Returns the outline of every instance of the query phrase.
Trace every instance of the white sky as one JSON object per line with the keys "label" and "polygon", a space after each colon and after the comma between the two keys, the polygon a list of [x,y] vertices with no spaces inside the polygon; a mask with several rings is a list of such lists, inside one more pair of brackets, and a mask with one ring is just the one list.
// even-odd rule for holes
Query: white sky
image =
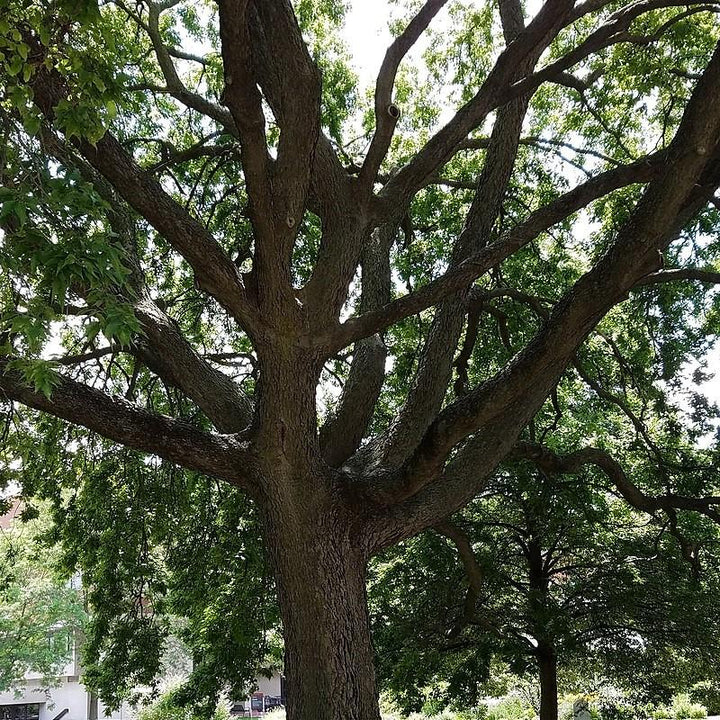
{"label": "white sky", "polygon": [[354,0],[352,7],[346,19],[346,23],[343,33],[343,37],[353,57],[354,70],[358,73],[362,86],[372,85],[379,69],[386,50],[392,39],[387,26],[389,16],[387,0]]}

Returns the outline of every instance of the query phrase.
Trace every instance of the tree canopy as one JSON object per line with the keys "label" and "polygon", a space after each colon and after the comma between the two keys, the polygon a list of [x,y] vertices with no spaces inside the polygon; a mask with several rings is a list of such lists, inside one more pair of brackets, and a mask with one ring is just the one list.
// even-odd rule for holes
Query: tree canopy
{"label": "tree canopy", "polygon": [[95,622],[88,650],[93,682],[108,689],[146,681],[158,667],[164,614],[183,614],[197,659],[197,686],[214,693],[220,672],[241,684],[256,669],[248,647],[266,650],[275,604],[266,594],[273,586],[283,630],[290,719],[379,717],[366,593],[366,568],[371,557],[445,520],[481,494],[502,464],[524,460],[553,477],[584,470],[599,473],[626,502],[667,526],[688,561],[697,563],[710,524],[720,521],[713,403],[689,390],[687,367],[711,349],[720,322],[717,188],[720,184],[720,26],[716,1],[547,0],[537,7],[519,0],[398,2],[389,45],[372,89],[360,87],[340,35],[348,7],[340,0],[221,0],[194,4],[182,0],[0,0],[0,267],[0,394],[5,412],[3,478],[53,501],[59,535],[89,578]]}
{"label": "tree canopy", "polygon": [[696,540],[703,536],[701,569],[683,557],[683,545],[669,533],[667,525],[638,514],[608,492],[607,482],[584,471],[573,477],[560,478],[514,462],[489,483],[482,495],[452,520],[382,555],[372,567],[370,597],[381,676],[394,701],[406,710],[418,710],[426,700],[427,688],[436,688],[434,701],[461,707],[474,707],[496,680],[497,666],[505,666],[517,677],[538,678],[540,720],[558,717],[558,684],[571,691],[588,693],[602,683],[628,688],[638,699],[666,702],[674,692],[707,680],[715,683],[714,659],[720,650],[714,619],[718,587],[717,528],[695,528]]}

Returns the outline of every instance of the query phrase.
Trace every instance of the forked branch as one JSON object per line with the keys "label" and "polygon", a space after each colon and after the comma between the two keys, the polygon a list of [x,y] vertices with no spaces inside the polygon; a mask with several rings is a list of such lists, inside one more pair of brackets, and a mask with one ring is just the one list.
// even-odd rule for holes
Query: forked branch
{"label": "forked branch", "polygon": [[565,455],[558,454],[539,444],[520,442],[513,449],[511,457],[529,460],[546,472],[558,474],[577,474],[585,465],[593,465],[602,470],[613,483],[621,495],[630,505],[644,512],[653,513],[658,511],[689,510],[704,514],[715,522],[720,524],[720,497],[702,497],[698,498],[670,493],[658,496],[648,495],[632,482],[620,464],[610,453],[590,446]]}

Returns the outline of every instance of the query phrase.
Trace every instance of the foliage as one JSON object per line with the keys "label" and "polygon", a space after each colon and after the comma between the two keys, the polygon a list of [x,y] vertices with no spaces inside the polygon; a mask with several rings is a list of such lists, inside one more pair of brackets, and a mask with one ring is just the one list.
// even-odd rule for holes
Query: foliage
{"label": "foliage", "polygon": [[[504,660],[517,675],[536,674],[536,645],[544,644],[556,652],[561,673],[570,668],[581,677],[566,680],[582,691],[586,678],[600,675],[628,687],[643,687],[646,700],[664,699],[702,677],[720,648],[720,639],[712,629],[718,591],[717,558],[708,544],[702,577],[698,578],[681,554],[677,541],[612,499],[598,479],[586,474],[559,482],[516,463],[507,467],[457,521],[468,535],[482,578],[479,588],[468,587],[467,568],[454,557],[455,548],[437,533],[424,535],[390,551],[376,564],[370,590],[380,671],[395,698],[405,710],[418,707],[418,689],[430,685],[448,688],[439,696],[447,702],[473,705],[483,693],[492,658]],[[621,706],[610,703],[604,713],[623,713]]]}
{"label": "foliage", "polygon": [[92,613],[85,627],[83,658],[85,684],[102,690],[107,704],[117,704],[137,686],[152,686],[163,672],[163,651],[170,633],[178,634],[194,661],[185,687],[177,689],[173,698],[192,703],[214,703],[225,687],[245,695],[259,674],[279,666],[279,644],[271,630],[277,625],[276,612],[263,546],[252,511],[241,494],[224,491],[214,482],[160,463],[148,463],[138,454],[93,443],[51,419],[46,419],[35,442],[7,448],[22,458],[22,480],[27,491],[48,500],[55,523],[50,537],[63,548],[59,558],[67,573],[81,573]]}
{"label": "foliage", "polygon": [[[38,519],[17,519],[9,529],[0,531],[0,692],[20,687],[24,682],[25,672],[32,672],[42,675],[45,683],[53,683],[60,670],[72,659],[77,638],[86,621],[82,595],[77,582],[58,570],[58,552],[47,540],[48,525],[46,515]],[[32,515],[26,511],[26,517]]]}
{"label": "foliage", "polygon": [[684,718],[703,718],[707,716],[707,709],[698,703],[692,702],[688,694],[679,694],[674,697],[669,708],[669,716],[674,719],[680,720]]}
{"label": "foliage", "polygon": [[230,720],[230,713],[224,705],[220,704],[211,715],[197,713],[185,705],[179,704],[174,691],[167,691],[150,706],[141,710],[138,716],[138,720]]}
{"label": "foliage", "polygon": [[695,684],[689,689],[688,694],[692,702],[700,704],[706,707],[709,715],[717,715],[720,711],[720,688],[716,682],[705,680]]}
{"label": "foliage", "polygon": [[[378,102],[359,82],[341,34],[350,4],[340,0],[253,3],[247,18],[224,2],[89,0],[0,0],[0,399],[4,413],[0,483],[50,502],[64,573],[83,573],[90,613],[84,657],[89,684],[113,707],[136,686],[156,683],[168,635],[176,629],[193,657],[193,675],[172,700],[213,709],[224,683],[239,692],[282,661],[277,586],[286,618],[299,608],[313,621],[330,606],[329,594],[287,590],[282,582],[306,576],[283,553],[313,564],[336,553],[382,554],[371,568],[371,599],[381,676],[404,709],[437,710],[450,698],[474,708],[498,663],[526,675],[536,659],[532,640],[557,650],[560,660],[627,685],[642,677],[648,701],[664,700],[699,678],[718,634],[703,623],[718,585],[718,443],[711,438],[720,410],[686,378],[688,365],[711,352],[720,326],[718,208],[717,157],[686,139],[713,129],[713,95],[694,97],[720,34],[713,3],[587,3],[512,29],[499,3],[448,2],[416,53],[378,87]],[[485,578],[470,607],[481,619],[464,619],[468,587],[452,546],[443,537],[419,533],[467,505],[456,520],[467,532]],[[420,3],[392,2],[396,59]],[[547,571],[538,583],[528,577],[530,545]],[[337,561],[317,584],[344,588]],[[588,449],[595,461],[568,469],[569,459]],[[469,275],[452,286],[458,267]]]}

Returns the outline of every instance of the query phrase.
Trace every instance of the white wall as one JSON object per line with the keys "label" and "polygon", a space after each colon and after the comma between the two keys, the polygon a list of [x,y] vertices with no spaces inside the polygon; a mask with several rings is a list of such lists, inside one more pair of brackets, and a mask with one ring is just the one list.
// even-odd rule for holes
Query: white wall
{"label": "white wall", "polygon": [[[281,675],[276,673],[272,678],[258,677],[256,681],[258,686],[256,692],[260,692],[267,696],[271,696],[276,697],[281,696]],[[250,702],[249,698],[241,698],[235,700],[235,703],[243,705],[246,709],[249,709]]]}
{"label": "white wall", "polygon": [[272,678],[260,677],[257,679],[258,691],[270,696],[281,696],[281,682],[279,674],[275,674]]}
{"label": "white wall", "polygon": [[[0,693],[0,705],[27,704],[40,704],[40,720],[52,720],[67,707],[69,712],[62,720],[87,720],[89,707],[89,696],[82,683],[74,678],[62,677],[59,682],[58,686],[48,689],[44,689],[39,679],[28,679],[23,693],[19,695],[12,692]],[[132,720],[136,715],[129,706],[124,706],[106,717],[105,708],[100,702],[98,712],[98,718],[102,719],[108,717],[112,720]]]}
{"label": "white wall", "polygon": [[40,720],[51,720],[65,709],[69,708],[69,712],[62,720],[87,720],[87,694],[83,686],[78,682],[68,682],[67,678],[63,678],[58,686],[47,690],[42,687],[41,681],[36,679],[28,680],[24,691],[20,696],[12,692],[0,693],[0,705],[25,704],[40,704]]}

